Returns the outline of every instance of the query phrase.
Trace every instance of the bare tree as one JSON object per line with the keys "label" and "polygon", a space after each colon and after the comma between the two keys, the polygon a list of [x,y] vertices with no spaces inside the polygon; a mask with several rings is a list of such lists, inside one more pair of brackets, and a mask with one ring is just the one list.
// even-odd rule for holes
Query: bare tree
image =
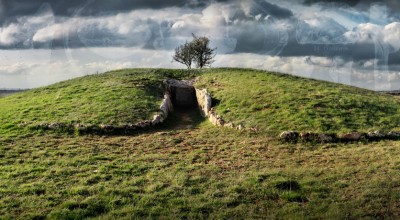
{"label": "bare tree", "polygon": [[214,62],[213,58],[215,57],[214,52],[217,49],[211,49],[209,46],[210,40],[206,37],[198,37],[193,34],[193,40],[177,47],[175,50],[174,56],[172,57],[174,61],[181,63],[187,66],[188,69],[192,69],[191,68],[192,63],[196,63],[197,68],[202,68],[206,66],[210,66]]}
{"label": "bare tree", "polygon": [[175,53],[173,57],[172,57],[174,61],[181,63],[187,66],[188,69],[191,69],[191,66],[194,59],[194,55],[193,50],[191,43],[186,42],[185,44],[179,46],[175,49]]}
{"label": "bare tree", "polygon": [[191,42],[194,55],[194,61],[196,64],[198,68],[202,68],[206,66],[210,66],[214,61],[214,56],[215,58],[214,51],[217,49],[213,49],[209,47],[210,40],[206,37],[198,37],[193,34],[193,41]]}

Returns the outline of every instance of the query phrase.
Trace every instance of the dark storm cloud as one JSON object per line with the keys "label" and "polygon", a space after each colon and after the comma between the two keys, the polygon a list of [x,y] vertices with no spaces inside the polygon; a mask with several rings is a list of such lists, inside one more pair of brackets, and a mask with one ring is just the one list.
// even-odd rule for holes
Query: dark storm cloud
{"label": "dark storm cloud", "polygon": [[[388,64],[391,66],[400,65],[400,51],[395,52],[397,53],[390,54]],[[400,67],[399,69],[400,66],[397,66],[397,69],[395,70],[400,71]]]}
{"label": "dark storm cloud", "polygon": [[56,16],[92,16],[117,13],[118,12],[124,12],[139,9],[161,9],[171,7],[203,7],[213,2],[226,2],[229,0],[194,0],[190,1],[184,0],[133,0],[129,1],[125,0],[87,0],[85,1],[79,0],[17,0],[19,1],[12,0],[0,0],[0,4],[3,8],[3,10],[0,14],[0,23],[2,24],[12,22],[21,16],[30,16],[35,14],[45,5],[49,5]]}
{"label": "dark storm cloud", "polygon": [[[17,2],[13,1],[3,0],[2,5],[8,9],[6,14],[12,14],[16,17],[27,16],[41,16],[50,11],[54,16],[54,21],[32,30],[23,29],[32,25],[27,25],[19,20],[8,23],[5,28],[16,23],[20,29],[11,35],[3,34],[8,38],[12,38],[16,42],[5,44],[0,41],[0,49],[31,48],[57,48],[68,47],[72,48],[83,47],[110,47],[121,46],[125,47],[140,46],[137,42],[145,39],[146,43],[142,47],[146,49],[171,49],[171,46],[164,46],[166,38],[181,38],[185,36],[170,36],[173,23],[165,21],[172,18],[160,17],[155,20],[144,17],[128,17],[123,21],[110,21],[114,18],[104,18],[105,14],[118,11],[147,8],[159,8],[183,5],[181,13],[193,13],[193,7],[200,7],[195,10],[199,16],[205,8],[198,5],[208,6],[211,1],[204,0],[192,1],[153,1],[139,0],[129,3],[122,1],[89,0],[83,3],[77,0],[65,1],[54,1],[50,2],[22,0]],[[232,1],[235,5],[235,11],[229,19],[238,23],[238,25],[224,23],[236,30],[233,37],[240,42],[236,51],[241,52],[251,51],[256,47],[258,52],[270,51],[271,43],[275,44],[278,39],[272,34],[265,35],[265,19],[285,19],[293,17],[292,11],[263,0],[255,0],[251,1]],[[126,25],[127,21],[129,28],[144,27],[141,33],[119,33],[118,26]],[[272,37],[276,41],[269,41],[269,45],[263,44],[265,48],[255,46],[268,37]],[[90,17],[104,20],[89,23],[81,15],[96,15]],[[203,34],[192,25],[190,32]],[[76,18],[81,20],[73,23],[67,21]],[[59,28],[53,27],[53,22],[61,24]],[[103,24],[113,22],[113,28]],[[274,33],[273,28],[268,28],[268,32]],[[132,20],[138,20],[137,22],[128,23]],[[242,4],[246,4],[244,11]],[[80,16],[72,16],[74,13]],[[174,39],[168,39],[171,43]],[[223,0],[218,2],[229,2]],[[30,22],[28,17],[26,22]],[[73,17],[64,17],[70,15]]]}
{"label": "dark storm cloud", "polygon": [[329,9],[335,7],[341,7],[346,8],[350,7],[355,9],[361,12],[364,11],[368,11],[371,6],[374,5],[379,5],[386,6],[388,15],[393,19],[396,20],[400,19],[400,1],[398,0],[298,0],[300,1],[304,4],[308,6],[313,6],[311,5],[317,4],[322,6],[325,8]]}
{"label": "dark storm cloud", "polygon": [[[228,30],[224,38],[219,39],[220,42],[231,42],[226,50],[233,53],[251,53],[286,57],[305,56],[340,57],[346,60],[360,63],[373,59],[382,60],[377,52],[373,42],[358,42],[347,39],[344,35],[349,30],[340,24],[333,18],[326,17],[319,15],[313,18],[313,24],[298,17],[289,9],[279,4],[275,4],[264,0],[234,1],[221,0],[217,1],[205,0],[190,1],[184,0],[143,0],[129,1],[117,0],[113,1],[99,0],[81,1],[77,0],[63,1],[59,0],[49,1],[40,0],[36,1],[28,0],[13,1],[9,0],[0,0],[4,9],[1,16],[18,18],[42,13],[46,8],[50,8],[55,17],[55,24],[60,23],[60,29],[51,24],[27,31],[23,28],[29,26],[19,21],[21,30],[14,32],[7,30],[12,34],[4,34],[4,39],[10,39],[15,35],[15,43],[1,44],[1,29],[0,33],[0,49],[62,48],[101,47],[133,47],[156,50],[171,50],[181,43],[190,38],[191,33],[206,35],[213,31],[202,26],[203,18],[196,18],[195,23],[190,23],[179,31],[175,29],[179,22],[190,22],[178,17],[167,17],[163,15],[152,19],[144,17],[127,16],[120,20],[115,18],[118,12],[129,12],[141,9],[156,9],[173,10],[168,7],[174,7],[182,9],[179,13],[195,14],[195,16],[204,16],[203,11],[213,2],[219,2],[223,5],[213,15],[212,19],[218,20],[218,16],[225,15],[223,21],[215,23],[214,30]],[[303,4],[312,5],[318,3],[337,3],[355,6],[378,1],[351,1],[307,0]],[[399,52],[389,55],[388,64],[400,64]],[[386,0],[387,5],[396,4],[397,1]],[[232,6],[231,11],[225,14],[226,6]],[[128,30],[119,30],[124,26],[128,26]],[[68,22],[75,18],[80,20],[76,22]],[[88,19],[100,19],[88,23]],[[13,24],[12,18],[7,25]],[[220,43],[217,47],[224,47]],[[25,33],[22,37],[17,35]],[[147,16],[145,13],[139,16]]]}
{"label": "dark storm cloud", "polygon": [[[131,1],[121,0],[88,0],[84,1],[80,0],[54,0],[50,1],[40,0],[35,1],[31,0],[0,0],[0,4],[4,9],[0,15],[0,20],[2,24],[14,21],[19,17],[24,16],[31,16],[38,13],[43,7],[50,7],[52,10],[55,16],[95,16],[108,14],[112,14],[140,9],[161,9],[171,7],[203,8],[212,3],[218,3],[241,2],[236,0],[153,0],[135,0]],[[252,3],[251,13],[253,14],[270,15],[279,18],[285,18],[293,16],[293,13],[289,10],[263,0],[253,0]]]}
{"label": "dark storm cloud", "polygon": [[361,9],[365,9],[369,7],[372,4],[380,4],[387,5],[389,10],[393,13],[398,13],[398,10],[400,10],[400,1],[396,0],[303,0],[303,4],[310,5],[318,3],[327,3],[327,4],[343,6],[357,7]]}
{"label": "dark storm cloud", "polygon": [[[326,56],[331,57],[342,56],[348,58],[352,56],[357,46],[346,40],[343,35],[348,30],[331,19],[320,19],[320,26],[316,27],[312,27],[303,21],[294,18],[286,20],[285,27],[281,25],[275,25],[276,21],[268,22],[245,22],[234,27],[233,36],[239,41],[235,50],[236,53],[254,53],[276,55],[287,57],[296,56]],[[359,58],[363,60],[365,56],[371,57],[364,50],[356,56],[363,56]],[[370,51],[370,45],[366,45],[367,51]],[[239,31],[241,30],[248,30],[246,31]]]}
{"label": "dark storm cloud", "polygon": [[306,4],[311,4],[323,2],[328,3],[333,3],[345,5],[354,6],[364,4],[379,3],[383,3],[389,5],[395,5],[393,6],[399,5],[397,0],[303,0],[303,3]]}
{"label": "dark storm cloud", "polygon": [[[399,71],[398,66],[394,65],[400,65],[400,51],[393,53],[388,52],[390,51],[381,51],[379,47],[375,43],[365,42],[346,43],[330,44],[300,44],[291,38],[286,46],[279,55],[283,57],[294,57],[311,56],[333,58],[339,57],[348,62],[364,63],[370,60],[376,60],[378,63],[378,65],[389,65],[389,69]],[[390,68],[392,65],[395,69]]]}
{"label": "dark storm cloud", "polygon": [[[1,59],[0,75],[28,75],[43,74],[43,69],[59,72],[101,72],[109,69],[150,66],[171,66],[169,57],[177,46],[192,39],[192,34],[210,37],[212,46],[217,48],[216,63],[220,66],[244,66],[254,68],[261,68],[291,73],[298,73],[316,78],[373,88],[370,75],[400,71],[400,12],[400,0],[348,0],[344,1],[322,0],[139,0],[132,1],[117,0],[0,0],[0,50],[4,49],[3,54],[14,54],[15,60]],[[55,51],[66,54],[50,67],[48,63],[39,61],[52,56]],[[70,71],[73,65],[79,65],[78,71]],[[386,82],[375,81],[381,88]],[[30,54],[21,60],[20,54]],[[19,81],[10,76],[10,82]],[[398,79],[400,86],[400,73]],[[339,79],[342,73],[343,79]]]}
{"label": "dark storm cloud", "polygon": [[345,5],[354,6],[360,3],[364,3],[368,1],[372,2],[372,0],[363,1],[361,0],[304,0],[304,4],[312,4],[324,2],[325,3],[332,3]]}
{"label": "dark storm cloud", "polygon": [[269,15],[279,19],[285,18],[289,18],[293,16],[293,12],[290,10],[268,2],[264,0],[253,0],[251,5],[251,9],[250,14],[254,16],[258,15],[262,15],[264,17]]}

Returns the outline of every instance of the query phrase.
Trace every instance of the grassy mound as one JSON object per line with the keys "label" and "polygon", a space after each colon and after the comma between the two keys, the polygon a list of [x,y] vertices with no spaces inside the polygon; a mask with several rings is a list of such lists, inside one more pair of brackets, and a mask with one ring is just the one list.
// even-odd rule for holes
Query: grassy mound
{"label": "grassy mound", "polygon": [[[216,102],[216,110],[224,119],[250,127],[258,128],[263,132],[271,135],[275,135],[285,130],[341,133],[355,130],[360,131],[380,130],[387,131],[399,128],[400,120],[400,98],[353,87],[338,84],[255,70],[245,69],[212,69],[201,72],[201,76],[196,86],[208,88]],[[162,81],[167,77],[180,78],[189,78],[200,74],[178,70],[131,69],[108,72],[104,74],[87,76],[1,98],[0,103],[0,135],[4,136],[21,133],[20,124],[60,123],[73,124],[109,124],[116,125],[131,124],[148,119],[158,110],[163,93]]]}
{"label": "grassy mound", "polygon": [[164,70],[132,69],[130,70],[122,70],[109,72],[104,74],[87,76],[58,83],[53,85],[24,92],[6,97],[0,98],[0,135],[7,135],[21,133],[19,124],[61,123],[74,124],[111,124],[116,125],[133,123],[150,118],[153,114],[159,110],[159,105],[162,99],[164,93],[162,82],[165,78],[170,77],[180,78],[188,75],[188,72],[177,70]]}
{"label": "grassy mound", "polygon": [[355,130],[361,131],[378,130],[386,131],[399,128],[400,120],[400,99],[395,97],[349,86],[286,75],[270,73],[262,71],[243,69],[215,69],[203,74],[197,86],[207,88],[218,103],[215,110],[226,120],[241,123],[248,127],[257,127],[264,131],[275,135],[281,131],[288,130],[323,132],[345,132]]}

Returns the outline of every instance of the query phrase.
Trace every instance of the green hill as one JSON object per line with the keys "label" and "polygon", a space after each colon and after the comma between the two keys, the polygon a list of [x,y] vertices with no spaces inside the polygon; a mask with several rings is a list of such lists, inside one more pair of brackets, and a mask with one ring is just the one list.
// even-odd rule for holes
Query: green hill
{"label": "green hill", "polygon": [[244,124],[247,127],[253,127],[274,135],[281,131],[290,130],[318,132],[333,132],[338,133],[356,130],[365,132],[373,130],[379,130],[386,131],[400,128],[400,98],[354,87],[282,74],[269,73],[264,71],[241,69],[214,69],[202,75],[201,80],[197,83],[197,87],[206,87],[217,101],[216,111],[226,120]]}
{"label": "green hill", "polygon": [[197,88],[207,88],[211,93],[214,99],[216,111],[226,120],[242,124],[246,127],[256,128],[262,132],[275,136],[282,131],[289,130],[339,133],[357,130],[365,132],[373,130],[387,131],[399,128],[400,120],[400,98],[348,86],[287,75],[247,69],[218,69],[206,70],[198,73],[174,70],[132,69],[128,70],[113,71],[103,74],[87,76],[24,92],[6,97],[0,99],[0,135],[16,134],[22,132],[18,125],[23,124],[31,125],[47,123],[86,124],[110,124],[115,125],[130,124],[150,118],[157,111],[164,92],[162,82],[166,77],[185,78],[201,76],[196,84]]}
{"label": "green hill", "polygon": [[150,119],[155,112],[159,111],[159,106],[163,97],[164,91],[162,81],[168,77],[175,77],[179,78],[187,75],[186,72],[178,70],[163,70],[135,69],[133,70],[120,70],[97,75],[91,75],[62,82],[46,87],[31,90],[6,97],[0,98],[0,135],[5,135],[16,134],[24,132],[17,126],[21,124],[34,125],[45,123],[88,124],[110,124],[114,125],[127,124],[132,124],[141,120]]}

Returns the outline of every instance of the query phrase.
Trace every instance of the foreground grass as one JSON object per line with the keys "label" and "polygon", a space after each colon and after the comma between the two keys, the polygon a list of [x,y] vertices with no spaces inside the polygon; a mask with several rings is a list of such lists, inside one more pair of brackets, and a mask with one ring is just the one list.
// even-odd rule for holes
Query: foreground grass
{"label": "foreground grass", "polygon": [[353,87],[281,74],[273,74],[262,71],[241,69],[214,69],[201,76],[197,86],[208,88],[218,103],[216,109],[225,119],[260,129],[270,134],[275,135],[285,130],[309,131],[314,132],[331,132],[338,133],[356,130],[365,132],[375,130],[389,131],[393,129],[399,129],[400,121],[400,98]]}
{"label": "foreground grass", "polygon": [[153,114],[159,110],[159,105],[163,96],[164,90],[162,81],[168,77],[182,78],[190,76],[190,73],[179,70],[124,69],[103,74],[87,76],[62,82],[49,86],[1,98],[0,101],[0,135],[14,135],[24,133],[17,125],[23,123],[31,124],[48,123],[66,123],[74,124],[78,123],[89,124],[111,124],[116,125],[134,123],[143,120],[151,118]]}
{"label": "foreground grass", "polygon": [[2,139],[0,143],[0,216],[5,219],[20,218],[80,219],[89,217],[114,218],[187,218],[191,219],[212,218],[285,218],[289,219],[308,218],[396,218],[400,213],[400,173],[399,142],[383,142],[371,144],[327,145],[323,146],[283,145],[263,136],[212,127],[208,122],[202,122],[193,128],[185,129],[173,129],[165,128],[132,136],[106,137],[93,136],[77,137],[64,137],[48,135],[10,140]]}

